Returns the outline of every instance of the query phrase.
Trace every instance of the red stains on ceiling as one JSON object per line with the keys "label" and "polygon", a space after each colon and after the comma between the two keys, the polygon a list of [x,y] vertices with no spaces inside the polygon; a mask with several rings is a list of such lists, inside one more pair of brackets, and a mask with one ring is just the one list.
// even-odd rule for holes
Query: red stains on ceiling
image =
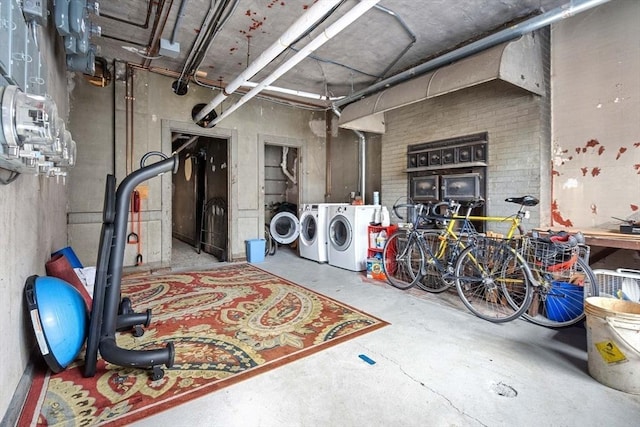
{"label": "red stains on ceiling", "polygon": [[280,4],[280,6],[285,6],[285,2],[280,0],[271,0],[267,5],[268,8],[271,8],[276,5]]}
{"label": "red stains on ceiling", "polygon": [[627,150],[628,149],[624,147],[620,147],[616,156],[616,160],[619,160],[622,154],[624,154]]}
{"label": "red stains on ceiling", "polygon": [[640,207],[639,206],[634,204],[630,204],[630,209],[634,212],[638,211]]}
{"label": "red stains on ceiling", "polygon": [[257,12],[247,9],[244,14],[249,17],[251,21],[249,26],[247,30],[240,30],[240,33],[250,38],[250,33],[259,29],[267,19],[266,15],[261,18],[257,16]]}
{"label": "red stains on ceiling", "polygon": [[552,221],[553,225],[558,224],[567,227],[572,227],[573,225],[572,221],[569,219],[564,219],[562,216],[558,207],[557,200],[552,201]]}

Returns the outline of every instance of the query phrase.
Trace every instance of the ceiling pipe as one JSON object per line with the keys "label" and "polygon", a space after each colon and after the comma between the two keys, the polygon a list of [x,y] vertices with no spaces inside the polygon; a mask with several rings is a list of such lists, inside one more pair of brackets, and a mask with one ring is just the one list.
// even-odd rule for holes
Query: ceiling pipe
{"label": "ceiling pipe", "polygon": [[238,76],[219,94],[204,107],[193,120],[197,123],[221,103],[244,83],[265,67],[286,49],[308,29],[321,19],[336,5],[343,0],[324,0],[314,4],[286,31],[281,35],[279,39],[268,48]]}
{"label": "ceiling pipe", "polygon": [[226,111],[208,124],[210,128],[228,116],[238,108],[255,96],[287,72],[321,46],[343,30],[379,2],[379,0],[363,0],[347,12],[335,22],[328,27],[319,35],[292,57],[280,66],[271,74],[264,79],[254,88],[246,94],[230,107],[225,110]]}
{"label": "ceiling pipe", "polygon": [[506,42],[554,23],[610,1],[611,0],[573,0],[566,4],[530,19],[493,34],[463,47],[447,53],[431,60],[381,81],[354,93],[333,103],[334,106],[343,106],[380,91],[466,57],[501,43]]}
{"label": "ceiling pipe", "polygon": [[182,20],[184,16],[184,10],[188,1],[189,0],[182,0],[178,10],[178,14],[175,22],[171,37],[171,44],[174,44],[176,40],[178,30],[180,26]]}

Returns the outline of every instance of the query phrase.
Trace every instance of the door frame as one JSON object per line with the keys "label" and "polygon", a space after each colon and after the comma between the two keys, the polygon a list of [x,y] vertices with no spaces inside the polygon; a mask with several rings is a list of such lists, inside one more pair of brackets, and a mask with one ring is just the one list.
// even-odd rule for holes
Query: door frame
{"label": "door frame", "polygon": [[[235,223],[232,219],[237,211],[238,188],[232,185],[232,178],[235,172],[235,167],[230,166],[236,164],[238,145],[238,136],[236,130],[216,127],[210,128],[203,128],[192,122],[186,122],[167,120],[162,120],[162,153],[172,153],[172,133],[182,133],[226,140],[227,144],[227,184],[228,205],[227,226],[227,250],[229,259],[234,250],[231,237],[237,232]],[[172,237],[172,177],[166,174],[161,177],[162,187],[162,218],[161,225],[162,229],[161,238],[162,245],[161,250],[161,258],[163,265],[171,265]]]}
{"label": "door frame", "polygon": [[[286,137],[262,134],[258,134],[258,169],[259,189],[260,187],[258,202],[259,216],[264,224],[265,212],[265,149],[267,145],[296,148],[298,154],[297,165],[298,195],[298,209],[305,199],[303,198],[307,175],[304,171],[304,160],[306,157],[306,146],[303,140],[299,139]],[[263,233],[265,227],[261,227]]]}

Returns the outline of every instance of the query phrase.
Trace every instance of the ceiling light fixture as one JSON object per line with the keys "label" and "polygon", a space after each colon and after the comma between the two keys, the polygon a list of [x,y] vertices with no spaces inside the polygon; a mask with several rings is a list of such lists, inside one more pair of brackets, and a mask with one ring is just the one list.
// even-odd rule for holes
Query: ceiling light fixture
{"label": "ceiling light fixture", "polygon": [[[314,93],[309,92],[290,89],[274,86],[267,86],[263,89],[267,91],[277,92],[290,95],[319,100],[324,100],[335,101],[343,98],[343,96],[337,97],[329,97],[322,95]],[[249,82],[244,82],[241,86],[253,88],[257,86],[259,83]]]}

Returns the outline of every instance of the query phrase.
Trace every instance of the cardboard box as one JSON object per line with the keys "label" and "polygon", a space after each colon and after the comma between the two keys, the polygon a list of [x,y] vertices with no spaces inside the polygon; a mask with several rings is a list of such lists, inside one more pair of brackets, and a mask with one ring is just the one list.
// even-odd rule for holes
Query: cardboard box
{"label": "cardboard box", "polygon": [[386,280],[386,275],[384,272],[382,260],[375,258],[367,258],[367,278],[370,278],[378,280]]}

